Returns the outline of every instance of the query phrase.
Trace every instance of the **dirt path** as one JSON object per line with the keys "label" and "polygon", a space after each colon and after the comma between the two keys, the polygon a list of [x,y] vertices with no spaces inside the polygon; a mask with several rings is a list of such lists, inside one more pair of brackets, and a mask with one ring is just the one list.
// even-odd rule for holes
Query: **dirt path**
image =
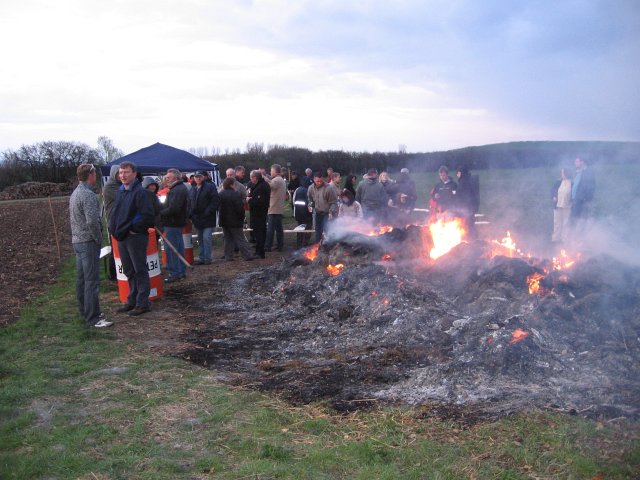
{"label": "dirt path", "polygon": [[[287,253],[268,253],[267,258],[248,262],[239,258],[232,262],[217,259],[210,265],[195,266],[187,271],[187,278],[176,283],[164,285],[164,293],[163,298],[153,303],[152,313],[138,317],[132,317],[114,312],[120,304],[116,292],[104,294],[106,312],[115,323],[115,332],[120,339],[134,339],[156,354],[173,355],[192,346],[186,339],[189,335],[197,334],[197,325],[201,323],[205,314],[198,305],[204,302],[225,302],[229,304],[240,303],[244,300],[236,297],[225,298],[227,287],[238,275],[280,262]],[[214,257],[219,255],[221,251],[219,247],[214,246]],[[209,321],[222,321],[221,317]],[[228,313],[234,314],[231,308]],[[163,272],[165,279],[167,274]]]}

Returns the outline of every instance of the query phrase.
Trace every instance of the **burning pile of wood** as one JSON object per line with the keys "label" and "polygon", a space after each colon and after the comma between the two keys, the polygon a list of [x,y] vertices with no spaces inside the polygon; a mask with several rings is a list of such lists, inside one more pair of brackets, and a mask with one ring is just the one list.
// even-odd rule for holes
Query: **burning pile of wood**
{"label": "burning pile of wood", "polygon": [[[329,400],[341,408],[361,407],[363,401],[386,401],[419,404],[442,403],[476,407],[488,413],[498,415],[533,406],[581,411],[585,414],[638,415],[640,348],[640,270],[601,256],[576,262],[566,256],[550,260],[536,259],[518,251],[509,235],[500,241],[458,242],[445,252],[429,226],[411,226],[403,229],[363,230],[351,228],[329,232],[326,242],[269,271],[250,274],[237,281],[248,301],[244,307],[251,314],[228,328],[243,332],[256,327],[249,347],[224,352],[226,362],[240,361],[248,355],[254,366],[251,381],[265,388],[282,390],[294,401]],[[220,356],[205,333],[204,346],[189,354],[215,366]],[[268,338],[263,346],[258,338]]]}

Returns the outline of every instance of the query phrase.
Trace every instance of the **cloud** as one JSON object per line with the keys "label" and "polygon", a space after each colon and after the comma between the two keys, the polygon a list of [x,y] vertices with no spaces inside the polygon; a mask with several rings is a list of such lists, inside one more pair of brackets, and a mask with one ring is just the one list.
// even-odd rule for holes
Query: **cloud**
{"label": "cloud", "polygon": [[0,149],[47,139],[63,138],[93,143],[98,135],[107,135],[128,152],[158,140],[185,148],[197,146],[243,147],[248,142],[283,143],[314,148],[343,148],[353,150],[394,150],[402,143],[411,151],[425,151],[512,140],[558,139],[638,140],[640,136],[640,73],[631,60],[640,56],[640,9],[635,2],[520,2],[422,1],[372,2],[259,0],[255,1],[127,1],[105,2],[63,0],[53,3],[27,0],[11,6],[0,6],[0,39],[8,48],[0,72]]}

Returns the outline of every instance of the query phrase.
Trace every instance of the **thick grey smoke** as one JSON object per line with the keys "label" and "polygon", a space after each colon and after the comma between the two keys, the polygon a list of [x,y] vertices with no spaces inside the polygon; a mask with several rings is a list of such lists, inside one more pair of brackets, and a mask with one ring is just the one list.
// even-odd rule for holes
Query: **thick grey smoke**
{"label": "thick grey smoke", "polygon": [[627,234],[625,237],[623,232],[627,230],[624,225],[620,225],[606,219],[604,220],[595,220],[589,223],[585,228],[584,234],[576,246],[585,256],[604,255],[608,255],[620,262],[635,267],[640,267],[640,251],[637,245],[638,235]]}

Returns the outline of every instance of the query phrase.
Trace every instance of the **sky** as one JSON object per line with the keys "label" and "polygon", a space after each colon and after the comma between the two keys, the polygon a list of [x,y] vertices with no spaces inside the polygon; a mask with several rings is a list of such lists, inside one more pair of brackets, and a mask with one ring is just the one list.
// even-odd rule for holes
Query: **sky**
{"label": "sky", "polygon": [[427,152],[510,141],[543,140],[585,140],[640,141],[640,1],[634,0],[396,0],[381,1],[317,0],[109,0],[0,0],[0,151],[48,140],[78,141],[95,147],[99,136],[107,136],[126,154],[159,141],[182,149],[205,148],[211,153],[244,148],[250,143],[276,144],[323,150]]}

